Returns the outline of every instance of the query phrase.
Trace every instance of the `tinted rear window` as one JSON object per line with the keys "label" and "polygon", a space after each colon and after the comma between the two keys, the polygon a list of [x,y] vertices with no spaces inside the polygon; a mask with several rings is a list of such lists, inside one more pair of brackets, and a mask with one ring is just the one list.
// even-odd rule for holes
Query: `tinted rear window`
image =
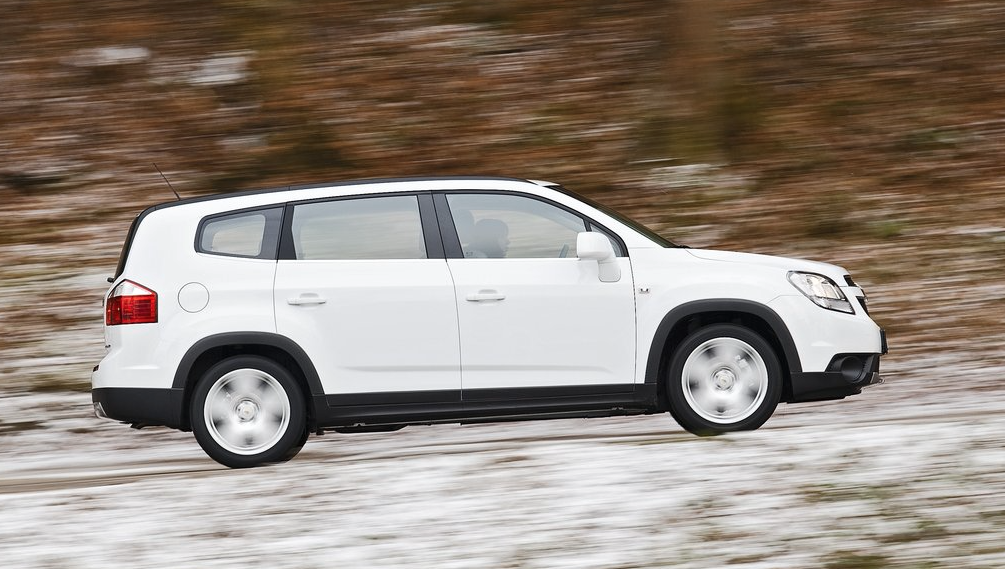
{"label": "tinted rear window", "polygon": [[116,280],[124,271],[125,265],[132,242],[138,225],[142,216],[142,214],[133,219],[129,229],[120,254],[118,263],[115,274],[109,282]]}
{"label": "tinted rear window", "polygon": [[219,255],[263,259],[275,259],[282,216],[282,208],[267,209],[236,212],[208,217],[201,221],[196,241],[196,248],[199,252]]}

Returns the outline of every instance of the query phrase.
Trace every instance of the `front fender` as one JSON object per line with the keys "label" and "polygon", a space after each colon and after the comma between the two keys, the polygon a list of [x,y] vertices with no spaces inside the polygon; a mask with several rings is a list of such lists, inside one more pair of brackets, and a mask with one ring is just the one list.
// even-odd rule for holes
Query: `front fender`
{"label": "front fender", "polygon": [[764,304],[752,301],[739,299],[720,298],[691,301],[674,308],[664,316],[653,337],[647,361],[645,376],[645,384],[657,384],[659,380],[660,365],[672,331],[691,317],[702,314],[729,314],[746,315],[758,318],[769,327],[782,350],[790,374],[802,371],[797,349],[788,328],[778,314]]}

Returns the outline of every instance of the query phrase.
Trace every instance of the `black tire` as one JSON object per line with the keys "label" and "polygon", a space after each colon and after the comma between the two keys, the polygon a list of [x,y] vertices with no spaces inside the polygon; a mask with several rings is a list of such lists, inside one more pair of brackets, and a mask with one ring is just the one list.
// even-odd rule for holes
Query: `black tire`
{"label": "black tire", "polygon": [[783,381],[782,370],[777,356],[771,346],[758,334],[744,327],[731,324],[715,324],[692,332],[676,349],[672,357],[665,385],[672,415],[686,430],[701,436],[722,434],[726,432],[758,429],[772,415],[780,399]]}
{"label": "black tire", "polygon": [[288,461],[298,453],[307,439],[306,406],[302,391],[295,379],[286,369],[271,360],[257,356],[236,356],[222,361],[210,368],[198,383],[192,397],[190,414],[193,432],[199,444],[212,459],[230,468],[245,468]]}

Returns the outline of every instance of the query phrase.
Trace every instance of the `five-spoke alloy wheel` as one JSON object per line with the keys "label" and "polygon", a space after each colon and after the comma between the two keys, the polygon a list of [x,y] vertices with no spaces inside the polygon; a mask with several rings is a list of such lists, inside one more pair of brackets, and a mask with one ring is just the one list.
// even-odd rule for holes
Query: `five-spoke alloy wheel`
{"label": "five-spoke alloy wheel", "polygon": [[191,414],[192,429],[198,442],[211,458],[224,465],[237,468],[286,461],[296,455],[306,440],[306,407],[301,389],[288,371],[271,360],[256,356],[237,356],[222,361],[208,370],[197,385],[192,399]]}
{"label": "five-spoke alloy wheel", "polygon": [[731,431],[756,429],[770,417],[779,402],[782,386],[782,371],[777,357],[770,345],[759,335],[747,328],[731,324],[717,324],[696,330],[677,347],[671,361],[666,387],[672,414],[685,429],[698,435],[711,435]]}

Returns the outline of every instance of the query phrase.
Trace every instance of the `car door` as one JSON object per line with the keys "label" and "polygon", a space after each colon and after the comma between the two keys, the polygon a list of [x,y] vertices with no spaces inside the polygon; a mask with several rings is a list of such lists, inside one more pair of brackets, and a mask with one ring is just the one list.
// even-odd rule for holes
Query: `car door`
{"label": "car door", "polygon": [[[400,392],[415,392],[414,402],[457,402],[460,396],[460,355],[454,289],[436,229],[430,194],[361,196],[293,204],[287,207],[274,290],[277,331],[298,343],[314,362],[326,394],[356,395],[335,400],[349,404],[383,404],[401,400]],[[399,391],[398,398],[388,396]]]}
{"label": "car door", "polygon": [[601,229],[579,214],[535,196],[509,193],[474,192],[437,194],[437,209],[447,209],[450,216],[441,216],[445,242],[453,243],[447,262],[455,284],[460,335],[463,399],[485,398],[516,399],[541,395],[562,396],[617,391],[632,391],[635,372],[635,304],[630,262],[626,255],[617,258],[622,275],[617,282],[601,282],[597,262],[577,259],[576,243],[579,232]]}

